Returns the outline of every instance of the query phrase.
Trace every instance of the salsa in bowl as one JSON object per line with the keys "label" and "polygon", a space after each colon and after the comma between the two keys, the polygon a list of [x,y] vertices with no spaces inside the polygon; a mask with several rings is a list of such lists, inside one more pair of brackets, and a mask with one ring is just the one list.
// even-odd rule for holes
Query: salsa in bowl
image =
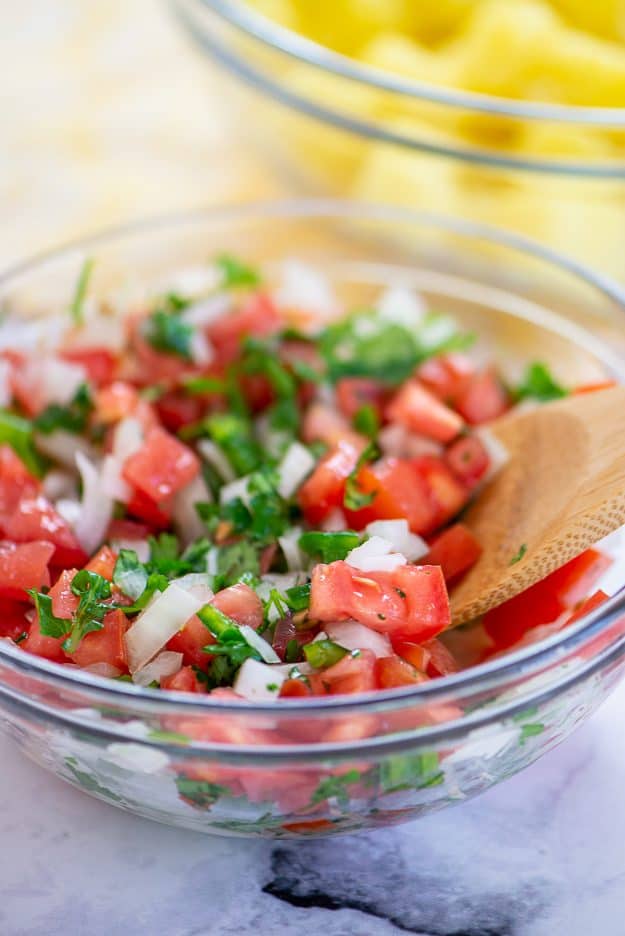
{"label": "salsa in bowl", "polygon": [[[0,580],[3,603],[0,695],[27,750],[76,783],[138,811],[184,824],[233,831],[231,809],[241,810],[240,831],[288,834],[392,821],[444,796],[465,740],[500,733],[502,704],[511,720],[491,757],[515,754],[507,769],[556,739],[530,712],[535,697],[586,685],[587,670],[620,660],[620,633],[608,595],[620,586],[618,566],[604,550],[590,550],[541,584],[475,624],[451,633],[448,591],[479,557],[480,545],[462,521],[462,510],[506,461],[487,424],[517,406],[531,406],[573,392],[590,392],[619,376],[599,342],[553,312],[503,288],[500,276],[466,276],[473,232],[430,222],[431,239],[455,241],[438,266],[367,238],[357,210],[316,205],[230,212],[164,222],[112,235],[8,277],[0,336],[3,367]],[[167,797],[150,801],[123,786],[147,774]],[[49,273],[70,261],[75,273],[56,294]],[[462,277],[453,270],[459,240],[466,238]],[[150,256],[150,275],[133,253],[137,244]],[[373,212],[364,219],[389,226],[392,215]],[[402,216],[422,237],[429,224]],[[549,286],[562,296],[564,267]],[[529,251],[520,267],[529,278]]]}

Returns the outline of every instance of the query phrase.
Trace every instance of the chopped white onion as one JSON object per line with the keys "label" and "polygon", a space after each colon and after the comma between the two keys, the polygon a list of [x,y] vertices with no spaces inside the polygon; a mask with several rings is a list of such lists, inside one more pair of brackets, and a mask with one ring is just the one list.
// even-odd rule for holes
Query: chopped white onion
{"label": "chopped white onion", "polygon": [[209,575],[217,575],[219,564],[219,550],[217,547],[213,547],[207,552],[206,563],[206,570]]}
{"label": "chopped white onion", "polygon": [[30,388],[33,395],[45,406],[52,404],[66,405],[70,403],[80,386],[88,380],[88,375],[84,367],[78,364],[64,361],[55,357],[37,357],[30,360],[21,371],[21,376],[26,386]]}
{"label": "chopped white onion", "polygon": [[189,592],[204,604],[208,604],[215,595],[210,586],[209,577],[208,573],[189,573],[173,580],[172,583]]}
{"label": "chopped white onion", "polygon": [[216,471],[225,482],[230,482],[235,481],[236,475],[222,450],[211,440],[203,439],[198,442],[197,448],[201,455]]}
{"label": "chopped white onion", "polygon": [[114,552],[119,553],[122,549],[135,551],[139,562],[146,563],[150,557],[150,544],[145,540],[141,539],[119,538],[110,541],[110,545]]}
{"label": "chopped white onion", "polygon": [[299,547],[299,539],[303,533],[300,527],[293,527],[277,539],[284,556],[287,566],[290,571],[295,571],[303,569],[306,563]]}
{"label": "chopped white onion", "polygon": [[329,639],[326,631],[320,631],[315,637],[312,642],[318,642]]}
{"label": "chopped white onion", "polygon": [[5,359],[0,359],[0,407],[4,408],[9,407],[12,401],[11,378],[11,365],[9,361]]}
{"label": "chopped white onion", "polygon": [[502,442],[488,429],[483,427],[476,430],[478,436],[482,442],[487,452],[490,462],[488,470],[482,481],[484,483],[491,480],[509,460],[510,456],[508,451]]}
{"label": "chopped white onion", "polygon": [[220,503],[224,504],[234,499],[239,498],[247,505],[250,500],[250,496],[248,487],[250,476],[246,475],[222,486],[220,493]]}
{"label": "chopped white onion", "polygon": [[391,543],[392,551],[403,554],[408,562],[415,562],[424,556],[429,552],[429,547],[423,538],[411,532],[406,519],[386,520],[375,521],[367,525],[366,532],[370,537],[379,537]]}
{"label": "chopped white onion", "polygon": [[212,501],[212,496],[200,473],[187,485],[176,494],[173,501],[172,518],[177,533],[180,539],[185,546],[205,535],[205,527],[198,514],[195,505]]}
{"label": "chopped white onion", "polygon": [[322,523],[320,528],[325,532],[338,532],[346,529],[347,525],[347,521],[344,512],[339,508],[335,508],[325,519]]}
{"label": "chopped white onion", "polygon": [[209,365],[215,359],[215,349],[206,336],[201,330],[197,329],[192,334],[189,346],[190,353],[193,363],[201,367]]}
{"label": "chopped white onion", "polygon": [[213,291],[221,284],[221,272],[214,264],[206,266],[185,268],[168,275],[159,285],[159,290],[164,293],[176,293],[186,297],[197,297]]}
{"label": "chopped white onion", "polygon": [[308,449],[299,442],[293,442],[287,451],[278,467],[279,480],[277,489],[280,496],[286,499],[290,498],[313,469],[315,465],[315,459]]}
{"label": "chopped white onion", "polygon": [[66,471],[58,469],[49,470],[42,482],[42,489],[45,496],[54,502],[61,498],[77,499],[77,489],[75,476]]}
{"label": "chopped white onion", "polygon": [[[96,675],[108,678],[114,678],[121,675],[121,670],[109,663],[105,662],[96,662],[83,667],[82,669]],[[76,712],[74,709],[74,716]]]}
{"label": "chopped white onion", "polygon": [[41,318],[28,321],[17,317],[6,318],[0,325],[0,351],[17,350],[24,354],[31,354],[38,351],[50,352],[60,345],[69,322],[65,318],[45,316]]}
{"label": "chopped white onion", "polygon": [[189,306],[180,313],[180,318],[184,323],[196,328],[203,328],[211,324],[225,315],[230,310],[232,303],[231,297],[226,293],[219,293],[197,302]]}
{"label": "chopped white onion", "polygon": [[183,658],[183,654],[170,651],[164,651],[159,654],[150,662],[140,669],[134,672],[132,679],[133,683],[147,688],[153,681],[160,682],[161,678],[173,675],[179,671],[182,665]]}
{"label": "chopped white onion", "polygon": [[298,260],[287,260],[282,265],[282,278],[279,286],[274,293],[274,297],[278,305],[288,309],[300,309],[319,313],[320,317],[333,316],[337,313],[339,306],[329,279],[313,267]]}
{"label": "chopped white onion", "polygon": [[82,327],[73,330],[68,334],[67,345],[73,349],[104,348],[119,354],[124,350],[127,340],[127,330],[123,315],[106,313],[96,303],[84,304],[84,323]]}
{"label": "chopped white onion", "polygon": [[85,439],[64,430],[56,430],[49,434],[37,433],[35,437],[35,443],[38,450],[67,468],[75,470],[77,453],[81,453],[86,457],[93,460],[97,458],[97,452]]}
{"label": "chopped white onion", "polygon": [[64,520],[73,528],[74,528],[81,514],[81,502],[72,498],[59,498],[56,502],[55,506],[57,511]]}
{"label": "chopped white onion", "polygon": [[266,663],[281,663],[280,657],[276,653],[271,645],[260,635],[252,628],[248,625],[241,625],[239,629],[246,642],[258,652]]}
{"label": "chopped white onion", "polygon": [[163,592],[159,594],[135,620],[125,635],[126,646],[128,654],[130,671],[135,672],[151,660],[162,648],[202,606],[203,602],[187,591],[171,583]]}
{"label": "chopped white onion", "polygon": [[452,338],[458,332],[458,324],[455,319],[449,316],[445,316],[437,315],[430,318],[423,323],[419,331],[419,341],[423,348],[427,350],[437,348]]}
{"label": "chopped white onion", "polygon": [[393,652],[390,640],[387,635],[379,633],[355,621],[350,620],[326,625],[326,632],[331,640],[347,650],[371,650],[379,658],[392,656]]}
{"label": "chopped white onion", "polygon": [[240,668],[233,685],[234,691],[243,698],[255,701],[265,701],[277,698],[281,687],[288,676],[279,670],[255,660],[247,659]]}
{"label": "chopped white onion", "polygon": [[423,298],[411,289],[399,286],[389,288],[383,292],[378,301],[377,308],[379,317],[386,322],[397,324],[410,329],[421,324],[427,312],[427,307]]}
{"label": "chopped white onion", "polygon": [[372,536],[371,538],[349,552],[345,559],[346,563],[352,567],[364,572],[383,571],[393,571],[397,568],[406,564],[406,557],[399,553],[392,552],[393,544],[389,541],[379,536]]}
{"label": "chopped white onion", "polygon": [[290,442],[290,435],[287,430],[277,429],[272,426],[269,414],[263,414],[256,419],[254,430],[254,434],[261,445],[265,453],[274,458],[279,458],[288,446]]}
{"label": "chopped white onion", "polygon": [[[150,746],[135,743],[115,742],[108,745],[106,749],[106,759],[114,763],[123,769],[136,773],[154,774],[164,769],[169,763],[169,757],[162,751]],[[130,723],[126,723],[124,727],[127,732]]]}
{"label": "chopped white onion", "polygon": [[125,481],[121,475],[120,468],[120,462],[114,455],[108,454],[103,458],[100,472],[102,488],[103,493],[114,500],[123,503],[127,503],[131,500],[133,491],[132,486]]}
{"label": "chopped white onion", "polygon": [[76,452],[76,463],[80,473],[82,482],[82,491],[81,512],[74,525],[74,531],[84,550],[90,554],[102,543],[113,515],[114,502],[112,497],[106,495],[102,489],[100,470],[81,452]]}

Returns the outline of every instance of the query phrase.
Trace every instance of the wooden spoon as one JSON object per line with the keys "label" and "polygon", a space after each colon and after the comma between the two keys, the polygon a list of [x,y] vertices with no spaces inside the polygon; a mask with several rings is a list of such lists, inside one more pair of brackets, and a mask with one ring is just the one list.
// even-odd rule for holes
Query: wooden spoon
{"label": "wooden spoon", "polygon": [[469,621],[527,589],[625,523],[625,387],[615,387],[546,404],[534,410],[507,416],[493,424],[492,431],[508,450],[510,459],[467,512],[466,522],[484,548],[481,558],[452,593],[451,600],[453,626]]}

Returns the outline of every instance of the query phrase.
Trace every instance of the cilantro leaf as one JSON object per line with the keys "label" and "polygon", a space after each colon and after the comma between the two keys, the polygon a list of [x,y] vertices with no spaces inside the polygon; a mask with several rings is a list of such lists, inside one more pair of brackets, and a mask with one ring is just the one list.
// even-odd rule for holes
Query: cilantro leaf
{"label": "cilantro leaf", "polygon": [[96,573],[83,569],[76,573],[71,584],[71,592],[80,599],[75,613],[72,620],[71,632],[62,645],[64,650],[69,653],[74,652],[86,634],[98,630],[102,629],[104,616],[111,611],[111,603],[104,603],[111,598],[111,585],[109,581]]}
{"label": "cilantro leaf", "polygon": [[258,270],[245,264],[233,255],[224,253],[215,258],[215,263],[221,274],[221,284],[222,288],[230,289],[244,287],[251,288],[260,285],[262,279]]}
{"label": "cilantro leaf", "polygon": [[524,724],[521,728],[521,732],[519,740],[520,746],[524,745],[529,738],[539,735],[546,729],[543,723],[530,723],[528,724]]}
{"label": "cilantro leaf", "polygon": [[31,473],[38,477],[42,477],[44,473],[46,462],[36,450],[33,437],[33,423],[6,410],[0,409],[0,443],[9,445]]}
{"label": "cilantro leaf", "polygon": [[157,537],[149,537],[148,541],[150,548],[150,558],[147,564],[148,571],[166,576],[168,578],[175,578],[189,573],[206,571],[206,559],[211,543],[206,539],[200,539],[190,544],[180,555],[178,539],[174,534],[162,533]]}
{"label": "cilantro leaf", "polygon": [[372,439],[376,438],[378,434],[380,426],[380,420],[377,409],[370,404],[363,404],[356,412],[353,419],[354,428],[359,432]]}
{"label": "cilantro leaf", "polygon": [[541,362],[533,362],[527,368],[520,384],[516,390],[516,400],[533,399],[543,402],[559,399],[568,395],[568,391],[555,381],[547,366]]}
{"label": "cilantro leaf", "polygon": [[261,654],[247,642],[240,629],[239,625],[213,605],[207,604],[198,611],[198,616],[216,640],[203,648],[205,652],[216,658],[211,661],[207,675],[207,679],[212,686],[227,684],[231,685],[239,668],[246,660],[251,659],[261,661]]}
{"label": "cilantro leaf", "polygon": [[308,609],[310,603],[311,583],[293,586],[287,589],[284,594],[288,606],[292,612],[298,612]]}
{"label": "cilantro leaf", "polygon": [[315,558],[320,558],[321,562],[328,563],[344,559],[350,551],[360,545],[360,535],[352,531],[346,530],[335,532],[311,531],[305,533],[299,538],[298,545],[307,554]]}
{"label": "cilantro leaf", "polygon": [[511,566],[521,561],[525,555],[528,549],[527,544],[523,543],[520,547],[517,553],[510,561],[509,564]]}
{"label": "cilantro leaf", "polygon": [[26,590],[34,602],[38,616],[41,635],[58,638],[65,636],[71,630],[71,619],[56,617],[53,612],[52,601],[49,595],[38,592],[34,588]]}
{"label": "cilantro leaf", "polygon": [[191,343],[194,332],[194,328],[180,317],[180,303],[172,300],[171,295],[162,299],[162,304],[155,309],[146,320],[144,327],[144,334],[146,339],[156,350],[181,357],[186,360],[192,360]]}
{"label": "cilantro leaf", "polygon": [[435,750],[414,755],[397,755],[384,760],[379,764],[379,781],[382,792],[386,793],[409,789],[420,789],[440,784],[444,778],[443,774],[439,769],[439,755]]}
{"label": "cilantro leaf", "polygon": [[372,503],[377,495],[377,490],[369,492],[364,492],[359,488],[358,477],[361,468],[367,463],[376,459],[379,453],[377,447],[374,443],[370,443],[363,451],[358,459],[355,467],[348,477],[346,483],[343,503],[348,510],[358,510]]}
{"label": "cilantro leaf", "polygon": [[214,579],[213,586],[214,590],[218,591],[240,581],[245,574],[255,577],[260,576],[259,552],[258,548],[246,539],[219,548],[217,556],[217,573]]}
{"label": "cilantro leaf", "polygon": [[121,549],[116,562],[113,574],[113,582],[124,594],[136,601],[144,592],[148,582],[148,573],[145,567],[139,560],[135,551],[127,549]]}
{"label": "cilantro leaf", "polygon": [[315,805],[330,799],[336,799],[338,804],[343,807],[349,806],[350,797],[348,789],[349,785],[356,783],[361,779],[361,775],[359,771],[355,769],[351,769],[344,774],[336,776],[328,776],[321,781],[311,796],[311,805]]}
{"label": "cilantro leaf", "polygon": [[183,776],[178,776],[175,781],[178,792],[181,797],[195,807],[199,809],[208,809],[223,795],[230,795],[229,788],[208,781],[193,779]]}
{"label": "cilantro leaf", "polygon": [[82,266],[77,280],[73,297],[69,309],[70,315],[75,325],[82,325],[84,321],[84,304],[89,283],[95,262],[93,258],[86,258]]}
{"label": "cilantro leaf", "polygon": [[86,429],[89,418],[94,406],[89,387],[86,383],[82,383],[78,388],[73,398],[67,407],[56,404],[51,404],[38,415],[34,421],[34,429],[44,434],[49,434],[58,429],[62,429],[75,434],[83,433]]}
{"label": "cilantro leaf", "polygon": [[254,471],[262,463],[262,452],[253,435],[252,425],[249,419],[232,412],[212,414],[205,422],[205,430],[213,440],[222,450],[236,474],[240,476],[244,476]]}
{"label": "cilantro leaf", "polygon": [[379,321],[371,311],[353,315],[338,323],[330,325],[320,336],[319,348],[326,361],[330,379],[335,382],[342,377],[351,376],[371,377],[392,384],[399,384],[411,374],[422,356],[413,332],[401,325]]}

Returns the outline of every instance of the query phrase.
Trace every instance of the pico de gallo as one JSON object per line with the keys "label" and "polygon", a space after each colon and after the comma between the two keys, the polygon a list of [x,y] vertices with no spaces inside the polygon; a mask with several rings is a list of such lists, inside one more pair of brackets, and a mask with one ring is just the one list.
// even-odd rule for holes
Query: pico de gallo
{"label": "pico de gallo", "polygon": [[[414,685],[455,672],[465,661],[446,636],[451,623],[448,592],[479,558],[482,549],[460,516],[507,457],[486,426],[512,408],[566,395],[544,364],[533,362],[516,384],[469,354],[473,338],[447,316],[428,309],[421,297],[402,286],[385,290],[367,307],[346,313],[324,277],[300,263],[288,263],[274,281],[235,257],[224,254],[199,271],[187,271],[121,315],[114,302],[89,297],[93,260],[86,261],[66,311],[34,320],[7,315],[0,328],[0,637],[46,660],[145,687],[262,701],[371,691]],[[562,627],[607,596],[592,589],[610,560],[592,549],[535,587],[485,616],[475,662]]]}

